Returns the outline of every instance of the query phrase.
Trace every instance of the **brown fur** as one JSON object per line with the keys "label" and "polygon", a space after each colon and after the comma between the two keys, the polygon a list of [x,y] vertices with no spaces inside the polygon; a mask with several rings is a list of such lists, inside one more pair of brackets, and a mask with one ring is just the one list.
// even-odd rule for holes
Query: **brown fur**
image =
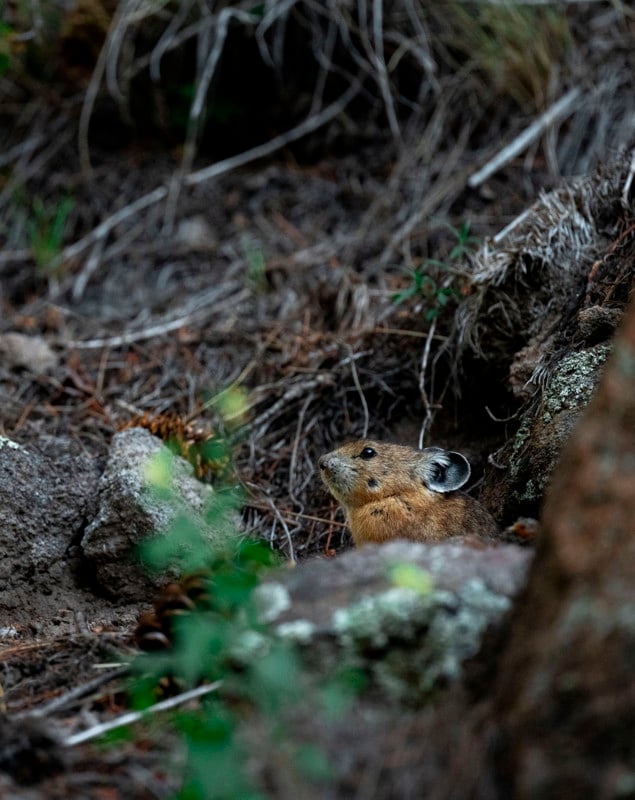
{"label": "brown fur", "polygon": [[[349,443],[321,457],[318,462],[324,483],[345,509],[348,522],[355,544],[378,543],[399,538],[425,542],[439,542],[454,536],[497,537],[498,526],[487,510],[473,498],[459,491],[433,491],[424,484],[421,475],[422,465],[432,460],[439,451],[431,452],[410,447],[367,440]],[[366,460],[359,456],[365,448],[372,448],[377,455]]]}

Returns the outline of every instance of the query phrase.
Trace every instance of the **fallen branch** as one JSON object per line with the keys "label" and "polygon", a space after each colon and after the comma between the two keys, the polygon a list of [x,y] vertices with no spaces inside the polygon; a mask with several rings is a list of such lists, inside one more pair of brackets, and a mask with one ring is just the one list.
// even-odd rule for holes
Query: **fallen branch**
{"label": "fallen branch", "polygon": [[501,150],[496,156],[468,179],[468,186],[473,189],[479,186],[499,169],[505,165],[541,136],[544,131],[558,119],[570,113],[576,104],[581,93],[578,87],[572,89],[550,107],[537,119],[508,145]]}
{"label": "fallen branch", "polygon": [[61,742],[65,747],[72,747],[99,737],[111,731],[139,722],[151,714],[172,709],[192,700],[206,695],[215,691],[222,685],[222,681],[217,681],[211,684],[199,686],[175,696],[159,702],[152,706],[142,711],[126,713],[113,720],[96,725],[86,730],[68,737]]}
{"label": "fallen branch", "polygon": [[[360,90],[360,85],[357,81],[336,100],[317,114],[311,116],[295,127],[263,144],[194,172],[187,175],[183,180],[184,186],[193,186],[226,173],[253,161],[269,156],[276,151],[325,125],[341,113]],[[163,185],[132,202],[104,220],[88,234],[76,242],[63,249],[52,265],[52,267],[77,257],[100,239],[110,234],[114,227],[147,208],[158,203],[168,196],[169,186]]]}
{"label": "fallen branch", "polygon": [[[148,327],[137,331],[133,331],[115,336],[85,340],[57,340],[55,344],[68,348],[85,349],[115,348],[164,335],[187,325],[193,325],[206,317],[209,313],[209,306],[213,306],[220,301],[229,302],[229,297],[223,296],[221,292],[213,291],[203,305],[199,303],[196,309],[181,316]],[[235,302],[239,302],[245,299],[249,294],[249,290],[243,289],[231,298]]]}
{"label": "fallen branch", "polygon": [[78,700],[83,698],[111,681],[129,674],[130,670],[129,665],[122,665],[122,666],[99,675],[95,678],[81,685],[76,687],[53,699],[49,702],[35,709],[14,716],[13,719],[28,719],[45,717],[71,706]]}

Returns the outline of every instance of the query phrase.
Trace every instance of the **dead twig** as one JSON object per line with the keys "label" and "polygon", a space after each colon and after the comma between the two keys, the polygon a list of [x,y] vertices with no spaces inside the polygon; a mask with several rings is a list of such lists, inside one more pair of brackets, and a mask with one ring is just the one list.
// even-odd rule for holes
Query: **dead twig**
{"label": "dead twig", "polygon": [[419,436],[419,448],[422,448],[427,431],[432,422],[433,417],[431,404],[425,386],[427,367],[432,340],[433,340],[436,327],[436,319],[433,319],[431,323],[423,350],[419,375],[419,386],[421,398],[424,406],[425,414],[421,426]]}
{"label": "dead twig", "polygon": [[227,7],[220,12],[214,25],[210,22],[215,31],[215,39],[197,83],[195,96],[189,111],[189,116],[181,163],[179,169],[175,172],[171,181],[164,216],[164,229],[167,234],[172,233],[179,196],[186,176],[190,171],[194,160],[205,98],[219,61],[226,41],[230,20],[235,19],[248,25],[253,25],[255,17],[247,12],[240,9]]}
{"label": "dead twig", "polygon": [[581,88],[574,87],[547,109],[527,128],[492,159],[468,179],[468,187],[476,188],[486,181],[493,174],[508,163],[542,135],[544,131],[556,121],[571,113],[577,104],[581,94]]}
{"label": "dead twig", "polygon": [[[267,156],[328,123],[344,110],[361,88],[357,80],[336,100],[317,114],[311,116],[295,127],[263,144],[187,175],[183,180],[184,186],[193,186],[219,176],[251,162]],[[137,215],[141,211],[160,202],[168,196],[169,186],[162,185],[149,192],[105,219],[89,233],[76,242],[64,248],[52,264],[51,268],[78,256],[100,239],[108,235],[118,225]]]}
{"label": "dead twig", "polygon": [[622,201],[626,207],[629,203],[629,196],[633,178],[635,175],[635,151],[634,149],[631,156],[631,160],[628,173],[624,183],[624,186],[622,194]]}
{"label": "dead twig", "polygon": [[216,691],[221,687],[222,681],[200,686],[159,702],[143,711],[126,713],[113,720],[98,724],[86,730],[63,739],[62,744],[67,747],[73,747],[99,737],[109,732],[141,721],[152,714],[169,710]]}
{"label": "dead twig", "polygon": [[249,290],[244,289],[236,293],[231,285],[232,294],[224,296],[222,291],[213,290],[202,305],[199,301],[196,309],[181,316],[137,331],[131,331],[117,336],[85,340],[59,340],[55,343],[67,348],[80,349],[86,349],[115,348],[164,335],[172,331],[177,330],[187,325],[192,325],[199,322],[209,314],[209,307],[221,301],[228,302],[230,297],[235,304],[249,296]]}
{"label": "dead twig", "polygon": [[367,437],[370,422],[369,409],[359,378],[355,362],[355,356],[351,347],[349,345],[347,349],[348,349],[350,356],[349,360],[353,381],[358,392],[364,415],[364,423],[362,435],[362,439]]}
{"label": "dead twig", "polygon": [[[293,543],[291,533],[287,524],[284,518],[271,498],[267,498],[267,501],[270,507],[271,511],[273,511],[275,518],[280,524],[284,530],[289,548],[289,558],[292,563],[296,561]],[[275,529],[272,530],[272,538]]]}
{"label": "dead twig", "polygon": [[33,710],[15,715],[12,719],[42,718],[70,707],[78,701],[111,681],[128,675],[130,671],[129,665],[124,665],[116,669],[99,675],[94,679],[74,688]]}

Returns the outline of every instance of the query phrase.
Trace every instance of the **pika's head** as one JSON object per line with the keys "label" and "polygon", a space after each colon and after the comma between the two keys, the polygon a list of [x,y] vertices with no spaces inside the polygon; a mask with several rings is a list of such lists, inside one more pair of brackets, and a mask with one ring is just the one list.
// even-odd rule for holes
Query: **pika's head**
{"label": "pika's head", "polygon": [[463,486],[469,478],[471,470],[468,460],[459,453],[432,447],[421,449],[369,440],[361,440],[346,444],[338,449],[320,457],[318,463],[322,479],[336,499],[349,508],[358,507],[386,497],[399,495],[418,490],[440,493],[452,492]]}

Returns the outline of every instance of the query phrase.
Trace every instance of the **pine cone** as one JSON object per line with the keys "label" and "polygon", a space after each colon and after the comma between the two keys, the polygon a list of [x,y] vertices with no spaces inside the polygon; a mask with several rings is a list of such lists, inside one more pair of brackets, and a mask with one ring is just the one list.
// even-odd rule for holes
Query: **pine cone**
{"label": "pine cone", "polygon": [[202,571],[185,576],[180,582],[173,582],[167,585],[162,589],[155,602],[153,611],[144,613],[140,615],[135,633],[135,642],[140,649],[147,651],[157,651],[171,648],[174,628],[174,619],[197,609],[209,608],[209,573]]}

